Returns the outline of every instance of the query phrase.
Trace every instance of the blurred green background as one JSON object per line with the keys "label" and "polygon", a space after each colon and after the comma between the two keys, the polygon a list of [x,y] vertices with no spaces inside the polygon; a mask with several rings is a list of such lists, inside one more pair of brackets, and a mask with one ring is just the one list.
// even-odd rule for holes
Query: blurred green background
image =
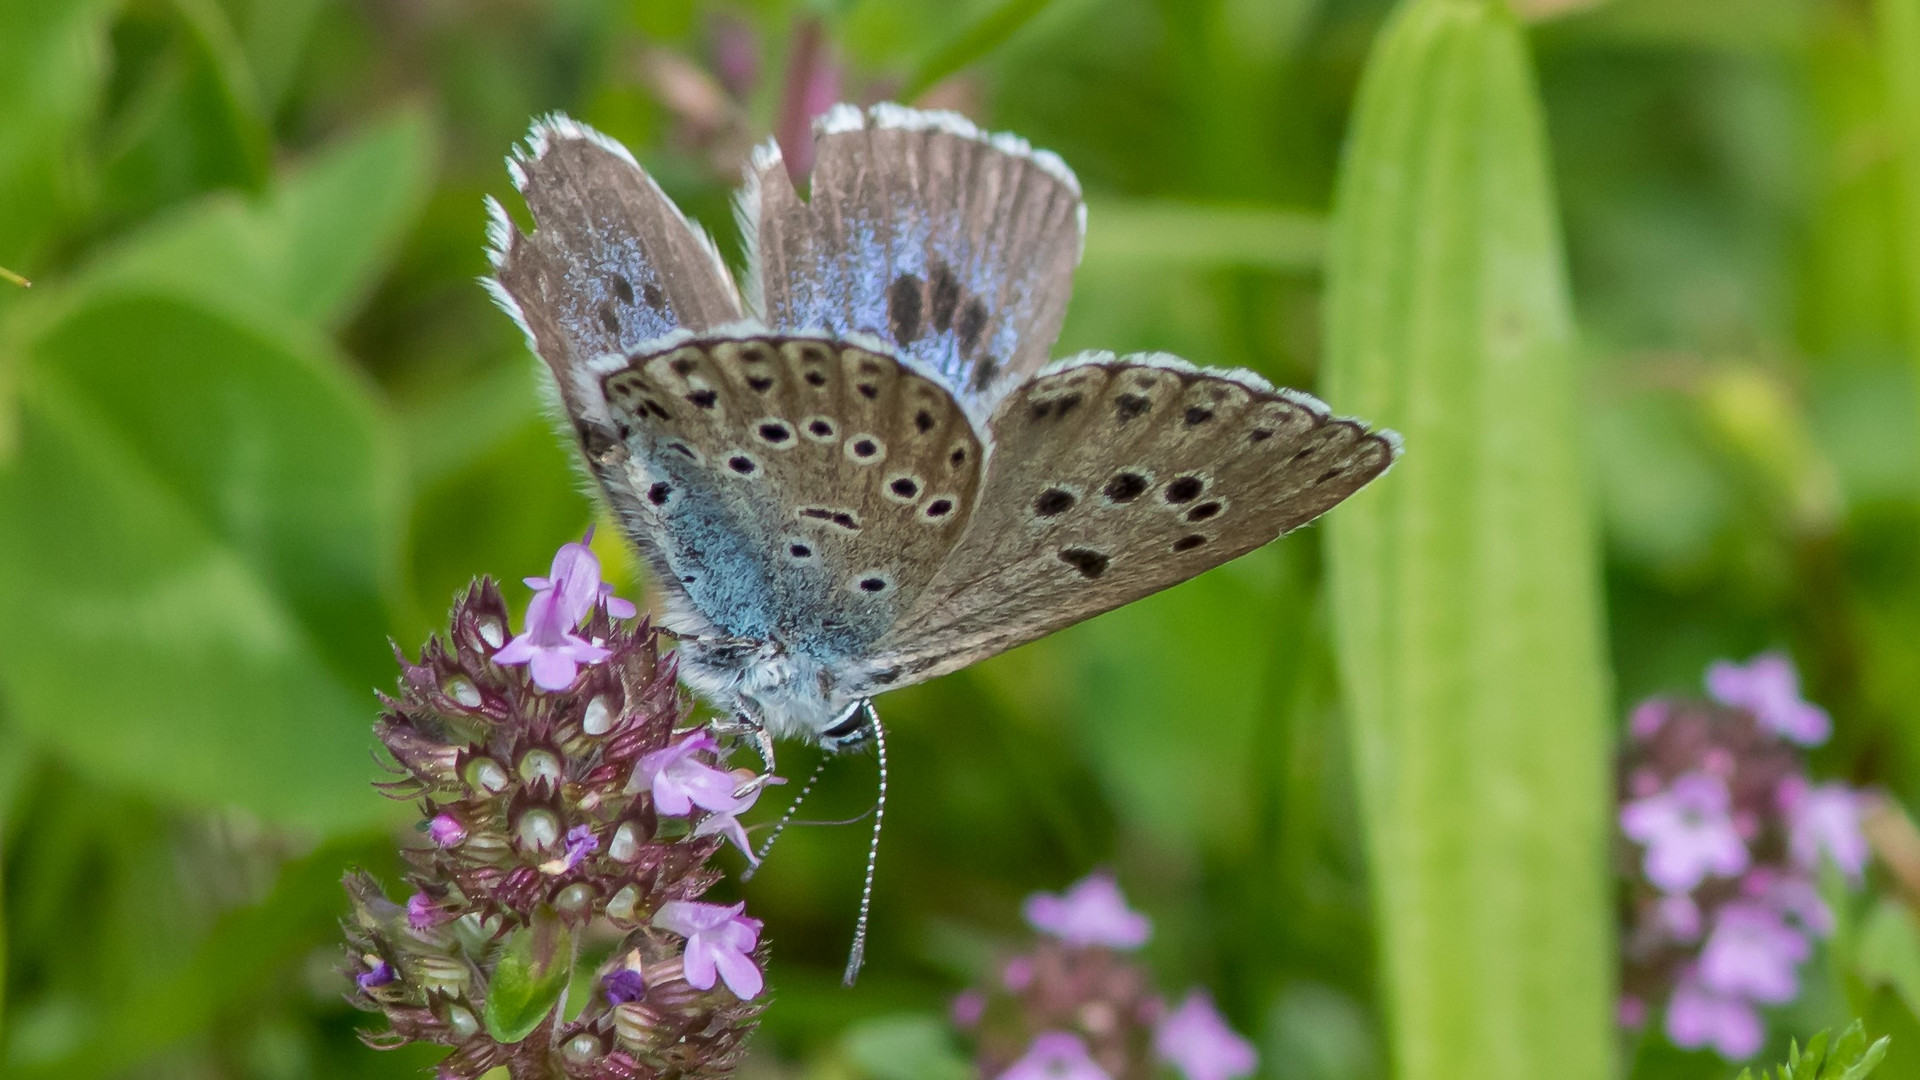
{"label": "blurred green background", "polygon": [[[1060,152],[1088,189],[1089,239],[1061,348],[1161,349],[1311,389],[1318,379],[1326,218],[1353,97],[1386,0],[766,0],[0,0],[0,264],[35,280],[31,291],[0,284],[0,852],[5,921],[0,1073],[12,1078],[417,1076],[434,1055],[363,1050],[336,971],[342,869],[360,863],[392,880],[410,812],[373,792],[372,690],[395,679],[388,639],[414,651],[470,576],[536,574],[593,513],[537,402],[533,360],[481,290],[484,193],[514,201],[500,160],[534,115],[561,108],[619,138],[736,254],[727,197],[744,151],[775,124],[797,37],[815,27],[850,100],[910,93]],[[1902,146],[1920,149],[1920,52],[1888,43],[1908,0],[1528,0],[1527,16],[1580,332],[1579,431],[1604,532],[1606,631],[1616,702],[1695,685],[1707,660],[1785,647],[1839,723],[1817,770],[1920,799],[1919,214],[1903,212]],[[895,782],[866,974],[851,992],[837,985],[859,889],[864,828],[797,828],[744,894],[769,927],[776,997],[755,1048],[758,1076],[881,1077],[860,1026],[943,1004],[1018,927],[1018,898],[1107,864],[1157,925],[1147,956],[1169,990],[1201,982],[1261,1048],[1269,1078],[1358,1080],[1386,1075],[1365,867],[1314,529],[1166,593],[930,686],[888,696]],[[1804,1033],[1859,1013],[1896,1043],[1883,1076],[1920,1076],[1920,950],[1903,978],[1840,936],[1779,1028]],[[869,764],[836,767],[809,814],[850,817],[871,798]],[[1730,1076],[1718,1059],[1652,1047],[1637,1057],[1638,1077]],[[596,544],[630,590],[636,569],[605,530]]]}

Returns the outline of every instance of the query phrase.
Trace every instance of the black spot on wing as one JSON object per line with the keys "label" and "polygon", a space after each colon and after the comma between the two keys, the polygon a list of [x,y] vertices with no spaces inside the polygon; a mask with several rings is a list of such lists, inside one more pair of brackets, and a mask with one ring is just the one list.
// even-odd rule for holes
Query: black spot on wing
{"label": "black spot on wing", "polygon": [[1164,497],[1167,502],[1177,504],[1189,502],[1200,494],[1205,483],[1197,477],[1183,476],[1172,481],[1166,486]]}
{"label": "black spot on wing", "polygon": [[895,279],[888,288],[889,325],[895,341],[903,346],[910,344],[921,336],[924,282],[916,275],[906,274]]}
{"label": "black spot on wing", "polygon": [[975,350],[989,320],[989,313],[984,302],[976,297],[967,302],[959,314],[955,324],[956,339],[961,356],[970,356]]}
{"label": "black spot on wing", "polygon": [[1115,475],[1103,489],[1103,493],[1108,500],[1117,503],[1124,503],[1135,499],[1147,489],[1149,482],[1145,476],[1132,472],[1123,472]]}
{"label": "black spot on wing", "polygon": [[655,285],[651,283],[644,284],[642,295],[647,306],[658,311],[663,311],[667,309],[666,299],[663,292]]}
{"label": "black spot on wing", "polygon": [[961,286],[948,265],[943,262],[934,264],[930,272],[929,309],[928,313],[935,331],[944,332],[952,328],[954,317],[961,298]]}
{"label": "black spot on wing", "polygon": [[635,300],[635,293],[629,281],[620,275],[611,275],[610,283],[615,293],[623,303],[632,304]]}
{"label": "black spot on wing", "polygon": [[1124,393],[1115,397],[1116,415],[1118,422],[1124,423],[1147,413],[1151,407],[1151,400],[1143,395]]}
{"label": "black spot on wing", "polygon": [[1082,548],[1069,548],[1057,552],[1057,558],[1071,566],[1085,578],[1094,579],[1102,577],[1110,562],[1109,556],[1095,550]]}
{"label": "black spot on wing", "polygon": [[1033,503],[1034,513],[1042,517],[1054,517],[1072,508],[1077,499],[1071,492],[1061,488],[1050,488],[1040,494]]}
{"label": "black spot on wing", "polygon": [[984,391],[998,373],[1000,369],[1000,364],[998,360],[992,357],[986,357],[979,361],[969,382],[969,388],[976,393]]}

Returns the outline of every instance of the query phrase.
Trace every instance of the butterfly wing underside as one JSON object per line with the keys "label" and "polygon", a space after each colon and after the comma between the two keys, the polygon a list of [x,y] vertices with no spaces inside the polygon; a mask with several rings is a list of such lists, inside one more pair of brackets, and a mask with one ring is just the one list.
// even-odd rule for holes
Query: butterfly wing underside
{"label": "butterfly wing underside", "polygon": [[536,232],[521,235],[498,205],[492,203],[496,298],[514,315],[556,378],[564,403],[575,420],[605,421],[585,364],[598,356],[635,350],[678,330],[704,330],[743,319],[739,295],[710,238],[687,220],[622,146],[582,125],[557,117],[538,123],[512,166],[515,183],[536,220]]}
{"label": "butterfly wing underside", "polygon": [[618,441],[598,467],[608,488],[637,494],[627,528],[656,553],[656,572],[676,583],[715,632],[752,641],[778,640],[818,660],[859,657],[913,602],[956,539],[976,499],[983,454],[969,423],[946,390],[888,355],[829,339],[742,334],[695,339],[653,354],[602,360],[596,370]]}
{"label": "butterfly wing underside", "polygon": [[1063,320],[1085,227],[1078,183],[1060,159],[1010,136],[985,134],[957,115],[884,105],[865,110],[839,105],[818,120],[809,198],[801,200],[772,146],[755,154],[741,202],[743,226],[755,253],[747,287],[758,290],[760,316],[774,330],[870,334],[941,378],[977,422],[984,422],[1001,396],[1047,363]]}
{"label": "butterfly wing underside", "polygon": [[1398,452],[1397,437],[1330,415],[1308,395],[1272,390],[1253,377],[1199,370],[1164,357],[1113,359],[1111,355],[1073,363],[1029,382],[1004,400],[991,425],[993,447],[977,510],[947,561],[856,675],[855,685],[871,691],[932,678],[1151,594],[1244,554],[1319,516],[1385,470]]}

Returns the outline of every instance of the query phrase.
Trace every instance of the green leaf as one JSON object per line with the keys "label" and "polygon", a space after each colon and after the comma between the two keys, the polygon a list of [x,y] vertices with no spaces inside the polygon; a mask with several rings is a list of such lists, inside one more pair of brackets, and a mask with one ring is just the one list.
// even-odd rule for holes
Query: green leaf
{"label": "green leaf", "polygon": [[970,1080],[975,1074],[972,1064],[959,1053],[947,1024],[938,1017],[916,1014],[901,1014],[877,1017],[854,1024],[842,1038],[845,1053],[861,1075],[876,1080]]}
{"label": "green leaf", "polygon": [[365,129],[314,157],[257,201],[227,191],[207,198],[141,232],[97,262],[84,280],[92,289],[133,284],[183,291],[211,305],[272,318],[293,318],[332,328],[344,322],[367,294],[424,206],[432,179],[433,135],[424,114],[405,110]]}
{"label": "green leaf", "polygon": [[547,1019],[570,980],[574,955],[571,936],[556,914],[544,908],[529,926],[515,930],[506,938],[498,963],[487,986],[483,1020],[490,1036],[503,1043],[516,1043],[527,1037]]}
{"label": "green leaf", "polygon": [[0,103],[4,103],[4,122],[0,122],[0,260],[32,276],[32,253],[85,201],[86,187],[80,158],[86,124],[92,117],[105,80],[108,54],[107,29],[119,5],[118,0],[16,0],[0,4]]}
{"label": "green leaf", "polygon": [[126,293],[95,295],[46,330],[28,353],[20,391],[18,447],[0,470],[0,684],[18,728],[86,768],[187,805],[238,804],[268,819],[326,828],[390,817],[394,807],[367,790],[373,688],[394,678],[384,642],[397,547],[398,468],[387,418],[323,345],[243,323],[174,298]]}
{"label": "green leaf", "polygon": [[1338,649],[1350,713],[1372,872],[1386,1019],[1397,1075],[1407,1080],[1595,1079],[1612,1076],[1608,727],[1596,553],[1572,363],[1573,335],[1540,110],[1519,25],[1497,2],[1411,0],[1383,28],[1364,76],[1339,186],[1329,252],[1327,393],[1336,408],[1400,430],[1407,448],[1395,470],[1331,515],[1327,535]]}
{"label": "green leaf", "polygon": [[1920,927],[1916,927],[1913,917],[1904,906],[1891,899],[1882,899],[1869,913],[1860,929],[1858,943],[1855,949],[1855,963],[1861,978],[1870,984],[1890,987],[1916,1018],[1920,1018]]}

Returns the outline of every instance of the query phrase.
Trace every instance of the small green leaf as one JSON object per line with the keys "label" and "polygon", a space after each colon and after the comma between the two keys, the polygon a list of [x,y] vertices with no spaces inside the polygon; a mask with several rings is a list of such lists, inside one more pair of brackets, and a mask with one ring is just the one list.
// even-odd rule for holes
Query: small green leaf
{"label": "small green leaf", "polygon": [[1867,1045],[1863,1022],[1856,1020],[1838,1039],[1830,1040],[1828,1032],[1822,1031],[1810,1039],[1803,1049],[1795,1039],[1791,1041],[1787,1061],[1772,1071],[1763,1069],[1756,1079],[1751,1069],[1743,1070],[1738,1080],[1865,1080],[1885,1057],[1890,1039],[1883,1037],[1871,1045]]}
{"label": "small green leaf", "polygon": [[863,1075],[874,1080],[970,1080],[975,1074],[972,1064],[959,1053],[947,1024],[937,1017],[915,1014],[896,1014],[865,1020],[851,1027],[843,1037],[843,1046],[847,1056]]}
{"label": "small green leaf", "polygon": [[517,1043],[536,1030],[552,1011],[570,980],[574,956],[571,935],[555,913],[543,908],[529,925],[509,934],[487,987],[483,1021],[490,1036],[503,1043]]}

